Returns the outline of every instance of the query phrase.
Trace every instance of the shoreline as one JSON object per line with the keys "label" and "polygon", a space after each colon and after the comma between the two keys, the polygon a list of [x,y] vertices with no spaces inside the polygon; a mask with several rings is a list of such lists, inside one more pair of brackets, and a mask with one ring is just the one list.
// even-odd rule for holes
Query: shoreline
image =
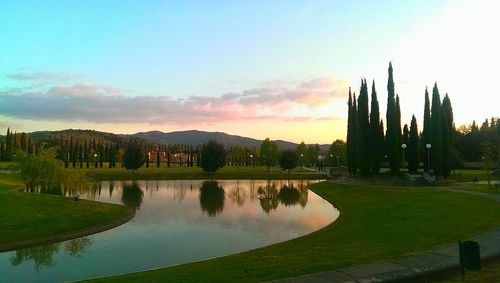
{"label": "shoreline", "polygon": [[0,253],[13,251],[15,250],[41,246],[45,245],[74,239],[95,234],[101,232],[112,229],[126,223],[132,219],[135,215],[135,211],[131,209],[128,209],[128,213],[122,217],[113,221],[102,226],[95,226],[79,230],[72,232],[60,234],[29,240],[19,242],[9,245],[4,246],[0,244]]}

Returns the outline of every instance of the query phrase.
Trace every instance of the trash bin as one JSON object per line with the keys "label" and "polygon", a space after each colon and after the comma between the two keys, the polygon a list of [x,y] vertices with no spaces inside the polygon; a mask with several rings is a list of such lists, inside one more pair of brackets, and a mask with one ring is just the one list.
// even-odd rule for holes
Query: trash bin
{"label": "trash bin", "polygon": [[481,268],[481,263],[480,250],[479,243],[474,241],[462,241],[464,242],[459,242],[460,262],[462,269],[466,269],[475,271],[479,271]]}

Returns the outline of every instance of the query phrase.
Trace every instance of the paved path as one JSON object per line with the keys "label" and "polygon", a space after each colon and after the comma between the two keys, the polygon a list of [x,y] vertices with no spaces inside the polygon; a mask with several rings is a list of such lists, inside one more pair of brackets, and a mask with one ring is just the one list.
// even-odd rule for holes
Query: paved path
{"label": "paved path", "polygon": [[[394,260],[380,261],[364,265],[356,266],[335,270],[276,280],[271,282],[360,282],[366,283],[371,282],[410,282],[417,278],[422,278],[435,272],[458,269],[459,263],[458,243],[443,246],[418,254]],[[480,248],[481,258],[488,258],[500,255],[500,225],[493,230],[470,239],[479,242]],[[460,192],[490,198],[500,203],[500,195],[445,188],[435,188],[438,190]]]}

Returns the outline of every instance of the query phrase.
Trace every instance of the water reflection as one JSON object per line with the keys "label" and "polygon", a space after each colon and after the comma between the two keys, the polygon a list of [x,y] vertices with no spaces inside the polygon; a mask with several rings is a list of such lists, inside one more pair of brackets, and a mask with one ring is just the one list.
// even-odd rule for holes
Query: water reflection
{"label": "water reflection", "polygon": [[[142,203],[144,194],[137,182],[132,182],[131,184],[126,182],[123,186],[122,195],[121,199],[123,204],[135,210],[139,210]],[[99,191],[99,196],[100,194],[100,189]]]}
{"label": "water reflection", "polygon": [[[265,213],[268,214],[277,209],[280,204],[287,207],[295,205],[299,205],[304,208],[306,206],[308,198],[308,189],[309,181],[289,181],[276,180],[258,181],[257,189],[255,189],[255,181],[241,181],[225,182],[223,186],[218,181],[203,181],[201,185],[197,185],[191,181],[184,181],[180,180],[167,185],[167,189],[172,189],[174,199],[180,203],[184,200],[186,194],[194,189],[199,188],[199,198],[201,211],[209,216],[216,216],[223,212],[225,197],[228,196],[232,203],[242,208],[248,200],[252,201],[259,200],[260,206]],[[159,192],[158,180],[144,183],[134,181],[120,182],[109,181],[107,189],[109,194],[109,198],[112,199],[115,193],[121,193],[121,203],[136,210],[140,209],[144,196],[144,192],[142,188],[152,196],[154,192]],[[87,186],[76,189],[65,186],[43,186],[27,187],[25,191],[30,192],[68,196],[84,195],[86,199],[100,199],[103,188],[103,183],[94,183]]]}
{"label": "water reflection", "polygon": [[200,204],[202,212],[206,212],[209,216],[215,216],[218,214],[222,213],[224,206],[225,196],[225,192],[223,188],[219,185],[217,181],[204,181],[201,186],[199,196]]}
{"label": "water reflection", "polygon": [[12,266],[17,266],[26,261],[32,260],[34,269],[38,272],[43,267],[52,267],[55,263],[53,259],[54,255],[60,252],[64,251],[67,255],[72,256],[80,256],[92,243],[91,239],[87,237],[83,237],[81,238],[73,239],[63,243],[48,244],[43,246],[18,250],[10,257],[10,262]]}
{"label": "water reflection", "polygon": [[339,213],[332,205],[307,189],[310,184],[318,181],[242,180],[220,180],[214,181],[192,180],[165,180],[161,181],[106,181],[88,185],[86,189],[61,187],[60,189],[35,187],[26,191],[58,193],[68,197],[80,195],[82,199],[87,199],[130,206],[137,211],[132,220],[116,228],[76,240],[29,249],[0,253],[0,282],[60,282],[132,272],[192,262],[249,250],[277,243],[305,235],[326,226],[337,218]]}

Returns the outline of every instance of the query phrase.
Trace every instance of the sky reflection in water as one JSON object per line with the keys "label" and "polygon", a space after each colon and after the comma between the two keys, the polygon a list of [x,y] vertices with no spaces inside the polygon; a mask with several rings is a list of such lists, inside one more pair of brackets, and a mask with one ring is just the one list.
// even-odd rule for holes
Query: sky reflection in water
{"label": "sky reflection in water", "polygon": [[256,248],[298,237],[310,233],[327,225],[336,219],[340,213],[332,205],[307,189],[308,184],[317,181],[293,181],[225,180],[213,181],[191,180],[179,180],[177,181],[118,181],[98,183],[86,192],[69,192],[62,189],[41,189],[46,193],[62,194],[70,196],[76,193],[82,193],[81,197],[111,203],[124,204],[136,210],[136,216],[129,222],[114,229],[90,236],[54,244],[4,253],[0,253],[0,272],[2,279],[11,282],[27,281],[50,282],[81,279],[144,270],[221,256]]}

